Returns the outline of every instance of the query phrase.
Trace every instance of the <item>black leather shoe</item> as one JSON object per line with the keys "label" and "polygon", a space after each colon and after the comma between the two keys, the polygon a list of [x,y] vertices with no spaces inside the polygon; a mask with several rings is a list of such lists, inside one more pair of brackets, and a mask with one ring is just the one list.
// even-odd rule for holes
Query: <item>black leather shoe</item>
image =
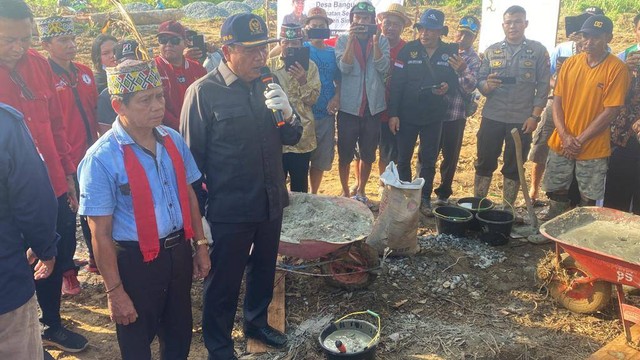
{"label": "black leather shoe", "polygon": [[287,339],[286,335],[275,329],[270,326],[267,326],[262,328],[258,328],[251,326],[245,324],[244,329],[245,337],[254,339],[259,340],[272,347],[277,348],[281,348],[287,345]]}

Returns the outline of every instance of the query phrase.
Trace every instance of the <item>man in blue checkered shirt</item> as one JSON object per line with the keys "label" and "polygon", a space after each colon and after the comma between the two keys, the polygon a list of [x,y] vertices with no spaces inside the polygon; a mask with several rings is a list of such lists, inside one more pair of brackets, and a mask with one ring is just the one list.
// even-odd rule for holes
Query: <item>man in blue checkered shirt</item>
{"label": "man in blue checkered shirt", "polygon": [[475,98],[474,90],[477,84],[477,76],[481,61],[477,53],[473,48],[473,44],[477,37],[480,27],[480,21],[473,16],[464,16],[458,24],[456,41],[459,45],[459,58],[450,58],[449,62],[456,72],[459,86],[457,91],[447,93],[445,96],[448,102],[447,118],[443,123],[440,144],[440,149],[443,159],[440,165],[441,184],[434,191],[437,196],[436,205],[446,205],[452,193],[452,185],[460,153],[466,120],[474,112]]}

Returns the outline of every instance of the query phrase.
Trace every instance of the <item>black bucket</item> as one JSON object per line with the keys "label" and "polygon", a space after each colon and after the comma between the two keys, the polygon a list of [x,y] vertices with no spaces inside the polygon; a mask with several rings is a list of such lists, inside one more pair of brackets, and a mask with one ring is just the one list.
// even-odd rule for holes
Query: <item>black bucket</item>
{"label": "black bucket", "polygon": [[457,236],[465,236],[469,223],[474,217],[471,212],[463,208],[456,206],[441,206],[434,209],[433,213],[436,219],[436,227],[438,234],[447,234]]}
{"label": "black bucket", "polygon": [[489,245],[494,246],[504,245],[508,243],[515,217],[511,212],[502,210],[488,210],[476,212],[476,219],[480,222],[483,232],[480,237],[481,240],[488,243]]}
{"label": "black bucket", "polygon": [[476,231],[480,231],[483,230],[475,216],[478,210],[483,211],[490,210],[494,208],[494,203],[490,200],[486,198],[474,197],[466,197],[458,200],[456,204],[461,207],[471,212],[473,217],[469,224],[469,230]]}
{"label": "black bucket", "polygon": [[[332,360],[336,359],[367,360],[374,359],[376,349],[379,339],[379,335],[377,327],[366,321],[354,319],[346,319],[331,324],[320,333],[319,337],[319,341],[327,359]],[[333,339],[338,332],[350,332],[364,339],[376,339],[372,343],[359,349],[349,349],[350,344],[345,341],[346,351],[348,351],[344,353],[339,352],[334,343]],[[329,341],[331,344],[325,344],[325,341]]]}

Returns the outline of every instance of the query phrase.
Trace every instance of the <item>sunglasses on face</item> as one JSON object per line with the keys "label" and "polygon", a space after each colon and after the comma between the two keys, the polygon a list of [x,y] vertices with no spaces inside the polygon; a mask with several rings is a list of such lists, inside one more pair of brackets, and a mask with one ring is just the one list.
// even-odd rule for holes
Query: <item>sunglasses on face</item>
{"label": "sunglasses on face", "polygon": [[170,43],[173,45],[179,45],[182,40],[181,38],[177,37],[159,37],[158,40],[159,44],[164,45]]}
{"label": "sunglasses on face", "polygon": [[371,5],[364,2],[362,2],[357,4],[357,9],[361,10],[365,10],[369,12],[374,12],[375,10],[375,8]]}
{"label": "sunglasses on face", "polygon": [[473,31],[476,32],[478,31],[479,27],[478,23],[474,20],[469,18],[463,18],[460,23],[460,27],[461,26],[468,28]]}

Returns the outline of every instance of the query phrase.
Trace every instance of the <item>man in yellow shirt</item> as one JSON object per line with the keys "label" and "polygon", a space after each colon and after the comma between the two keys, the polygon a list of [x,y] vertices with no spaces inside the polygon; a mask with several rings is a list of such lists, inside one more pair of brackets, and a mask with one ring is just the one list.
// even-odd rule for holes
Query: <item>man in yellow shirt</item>
{"label": "man in yellow shirt", "polygon": [[548,156],[545,176],[543,182],[543,187],[551,201],[547,219],[551,219],[565,211],[569,207],[568,192],[574,172],[579,185],[582,206],[595,205],[595,201],[604,197],[604,182],[607,170],[607,162],[611,152],[610,143],[610,124],[624,104],[626,92],[630,81],[629,74],[623,62],[608,52],[607,44],[611,41],[613,25],[610,19],[602,15],[595,15],[587,20],[580,31],[584,39],[583,52],[570,58],[564,62],[562,70],[559,74],[554,92],[553,118],[556,129],[548,141],[551,151]]}

